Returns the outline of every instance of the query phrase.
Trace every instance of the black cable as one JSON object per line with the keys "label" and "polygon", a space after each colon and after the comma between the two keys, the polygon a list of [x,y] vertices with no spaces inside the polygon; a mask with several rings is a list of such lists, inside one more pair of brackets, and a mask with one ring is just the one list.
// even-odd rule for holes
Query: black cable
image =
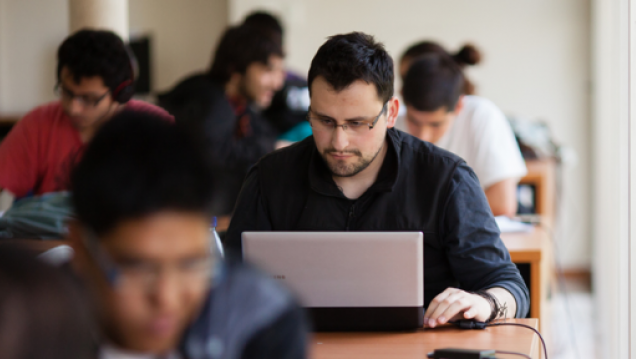
{"label": "black cable", "polygon": [[514,326],[523,327],[531,330],[535,332],[539,337],[543,346],[544,356],[545,359],[548,359],[547,347],[546,346],[545,341],[540,332],[536,329],[528,325],[519,323],[513,323],[502,322],[498,323],[494,323],[485,325],[488,327],[497,326],[505,326],[503,325]]}
{"label": "black cable", "polygon": [[527,359],[532,359],[530,356],[525,354],[516,352],[506,351],[495,350],[495,353],[498,354],[516,355],[525,357]]}

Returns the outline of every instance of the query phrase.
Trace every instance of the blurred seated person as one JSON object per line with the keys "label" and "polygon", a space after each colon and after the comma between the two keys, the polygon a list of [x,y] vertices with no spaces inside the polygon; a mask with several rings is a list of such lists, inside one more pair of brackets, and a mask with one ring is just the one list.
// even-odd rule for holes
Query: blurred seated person
{"label": "blurred seated person", "polygon": [[232,261],[224,262],[213,249],[209,229],[213,174],[199,145],[177,125],[161,121],[154,115],[126,111],[109,122],[97,133],[72,175],[73,200],[77,218],[70,226],[70,240],[75,250],[74,266],[94,298],[101,328],[104,335],[100,349],[100,359],[132,358],[201,359],[306,358],[307,331],[303,313],[290,294],[273,279],[243,264]]}
{"label": "blurred seated person", "polygon": [[2,359],[97,359],[96,333],[87,296],[67,274],[38,260],[29,252],[4,244],[0,251],[0,351]]}
{"label": "blurred seated person", "polygon": [[57,79],[56,90],[59,96],[59,100],[35,108],[23,117],[0,144],[0,191],[8,191],[17,199],[29,195],[37,195],[68,190],[70,171],[81,156],[84,148],[99,127],[124,108],[155,113],[161,118],[173,120],[168,113],[156,106],[140,101],[131,99],[134,92],[134,75],[130,56],[125,44],[117,35],[109,31],[91,30],[80,30],[64,40],[57,51]]}
{"label": "blurred seated person", "polygon": [[467,46],[453,57],[437,44],[431,43],[422,43],[407,51],[400,64],[400,72],[403,76],[403,85],[402,94],[406,108],[406,114],[398,119],[396,127],[424,141],[430,142],[463,158],[475,172],[485,193],[494,216],[514,216],[517,211],[517,183],[527,172],[526,167],[511,127],[504,114],[490,101],[484,98],[466,94],[474,91],[472,84],[466,80],[461,68],[462,64],[476,63],[479,57],[474,48]]}
{"label": "blurred seated person", "polygon": [[159,104],[175,116],[177,122],[183,123],[193,131],[205,134],[205,144],[209,159],[215,170],[213,205],[212,211],[216,215],[227,215],[232,212],[242,181],[248,170],[257,160],[283,143],[277,142],[276,133],[260,113],[264,109],[269,107],[275,92],[281,89],[284,81],[283,50],[280,42],[273,33],[254,26],[240,25],[228,29],[223,35],[215,52],[210,72],[194,75],[180,82],[175,88],[159,97]]}
{"label": "blurred seated person", "polygon": [[[295,142],[300,141],[311,135],[311,127],[306,120],[308,112],[309,102],[309,91],[306,79],[301,75],[287,69],[284,84],[280,90],[276,92],[269,107],[263,111],[263,115],[279,134],[279,139],[291,142]],[[283,43],[284,37],[284,30],[279,20],[271,14],[263,11],[256,11],[251,13],[245,18],[244,23],[253,26],[260,27],[273,33],[280,38],[279,42]]]}

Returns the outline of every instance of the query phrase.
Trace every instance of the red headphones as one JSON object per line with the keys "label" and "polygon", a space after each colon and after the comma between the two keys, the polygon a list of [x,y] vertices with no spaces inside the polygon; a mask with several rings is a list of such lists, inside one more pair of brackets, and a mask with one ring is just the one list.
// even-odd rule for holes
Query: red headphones
{"label": "red headphones", "polygon": [[124,45],[125,46],[125,50],[128,55],[129,62],[129,66],[131,78],[124,81],[118,85],[112,93],[112,98],[117,102],[122,104],[126,103],[133,97],[134,93],[134,81],[136,72],[135,69],[137,68],[136,63],[137,65],[136,59],[134,55],[128,46]]}

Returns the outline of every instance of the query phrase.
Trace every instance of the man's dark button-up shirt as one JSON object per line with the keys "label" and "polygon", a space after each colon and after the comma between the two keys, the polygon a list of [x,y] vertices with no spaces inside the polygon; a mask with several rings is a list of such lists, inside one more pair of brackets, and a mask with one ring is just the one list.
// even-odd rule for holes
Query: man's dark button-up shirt
{"label": "man's dark button-up shirt", "polygon": [[517,307],[516,317],[524,317],[529,310],[529,295],[528,290],[501,239],[499,231],[484,193],[475,174],[462,159],[431,144],[394,129],[389,129],[386,138],[388,150],[376,181],[359,199],[349,200],[336,185],[314,142],[313,137],[263,157],[251,170],[244,183],[227,236],[226,245],[229,250],[241,251],[241,233],[245,231],[420,231],[424,233],[424,291],[425,307],[437,295],[450,286],[470,291],[499,287],[507,289],[516,299]]}

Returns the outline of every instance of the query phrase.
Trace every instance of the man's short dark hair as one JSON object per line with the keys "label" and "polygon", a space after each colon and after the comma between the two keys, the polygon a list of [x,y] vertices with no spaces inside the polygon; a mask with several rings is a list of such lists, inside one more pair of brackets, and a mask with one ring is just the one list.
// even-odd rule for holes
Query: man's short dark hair
{"label": "man's short dark hair", "polygon": [[246,16],[243,23],[248,25],[260,27],[265,28],[278,33],[282,36],[284,31],[282,26],[278,18],[271,14],[267,12],[263,11],[255,11]]}
{"label": "man's short dark hair", "polygon": [[372,36],[358,32],[351,33],[332,36],[318,50],[312,61],[308,76],[309,89],[311,94],[312,83],[318,76],[322,76],[336,91],[341,91],[357,80],[361,80],[375,85],[378,96],[384,103],[390,100],[394,93],[394,62],[381,43],[375,41]]}
{"label": "man's short dark hair", "polygon": [[463,87],[463,76],[460,68],[449,56],[437,54],[430,54],[421,57],[411,65],[404,79],[402,94],[405,104],[413,107],[418,110],[427,112],[434,111],[444,108],[448,111],[453,111],[462,93]]}
{"label": "man's short dark hair", "polygon": [[77,32],[65,39],[58,49],[57,58],[57,78],[59,83],[62,70],[65,66],[70,71],[75,82],[79,83],[82,78],[98,76],[103,80],[105,86],[113,92],[124,82],[133,79],[132,66],[129,52],[121,38],[111,31],[85,29]]}
{"label": "man's short dark hair", "polygon": [[254,63],[268,64],[271,56],[284,57],[281,39],[275,32],[247,24],[243,24],[238,26],[228,28],[223,35],[215,52],[212,66],[209,73],[211,78],[224,84],[228,82],[233,73],[237,73],[244,74],[249,66]]}
{"label": "man's short dark hair", "polygon": [[203,151],[200,149],[199,142],[177,125],[171,123],[157,115],[139,112],[124,111],[105,123],[89,144],[81,160],[72,173],[71,182],[73,203],[79,220],[100,235],[108,232],[124,221],[143,217],[159,212],[167,210],[207,214],[210,204],[212,175]]}

